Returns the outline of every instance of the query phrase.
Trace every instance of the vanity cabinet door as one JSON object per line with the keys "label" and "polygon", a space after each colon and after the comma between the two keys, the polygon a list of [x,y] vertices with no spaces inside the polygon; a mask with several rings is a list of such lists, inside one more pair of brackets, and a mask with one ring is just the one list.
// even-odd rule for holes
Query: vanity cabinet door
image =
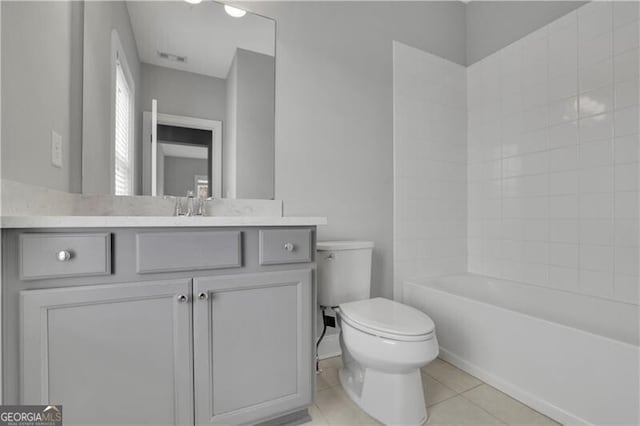
{"label": "vanity cabinet door", "polygon": [[20,383],[22,404],[63,404],[64,425],[122,424],[185,425],[193,423],[191,296],[191,279],[168,281],[143,282],[124,284],[70,287],[44,290],[27,290],[20,293],[20,338],[21,344]]}
{"label": "vanity cabinet door", "polygon": [[312,401],[313,349],[312,318],[312,272],[308,270],[288,271],[194,279],[194,376],[196,424],[241,424],[254,423],[306,408]]}

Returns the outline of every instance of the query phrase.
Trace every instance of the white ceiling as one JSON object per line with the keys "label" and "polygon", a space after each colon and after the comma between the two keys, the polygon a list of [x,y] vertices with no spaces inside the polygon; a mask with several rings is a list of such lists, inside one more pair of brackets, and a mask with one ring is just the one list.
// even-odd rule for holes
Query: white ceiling
{"label": "white ceiling", "polygon": [[198,146],[177,144],[167,143],[158,143],[158,147],[163,153],[165,157],[177,157],[181,158],[202,159],[207,159],[208,150],[207,147],[202,147]]}
{"label": "white ceiling", "polygon": [[[241,18],[234,18],[226,14],[222,4],[207,0],[197,5],[193,5],[181,1],[127,1],[127,6],[140,60],[145,63],[222,78],[226,78],[237,47],[273,56],[275,55],[275,24],[273,20],[250,13]],[[162,52],[186,57],[188,62],[182,63],[161,58],[157,53]]]}

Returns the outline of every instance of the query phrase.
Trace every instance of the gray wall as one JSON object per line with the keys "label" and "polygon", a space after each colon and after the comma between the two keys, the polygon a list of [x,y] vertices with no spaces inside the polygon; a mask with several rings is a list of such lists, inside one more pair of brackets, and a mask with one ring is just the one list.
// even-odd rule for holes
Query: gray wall
{"label": "gray wall", "polygon": [[515,41],[586,3],[582,1],[474,1],[466,4],[466,64],[470,65],[508,45]]}
{"label": "gray wall", "polygon": [[222,198],[236,198],[237,188],[237,164],[236,160],[237,156],[237,101],[238,97],[237,92],[238,85],[237,80],[238,75],[237,68],[237,57],[234,57],[226,79],[226,115],[227,119],[223,128],[223,145],[222,149],[223,161],[223,184]]}
{"label": "gray wall", "polygon": [[230,102],[236,109],[234,121],[236,127],[229,133],[236,139],[229,144],[235,147],[235,170],[235,194],[236,198],[257,199],[274,199],[274,146],[275,70],[274,57],[242,49],[237,49],[232,70],[237,74],[231,78],[236,86],[234,90],[236,98]]}
{"label": "gray wall", "polygon": [[[135,123],[137,140],[141,141],[141,99],[140,64],[134,37],[125,3],[121,1],[89,1],[85,3],[84,40],[83,134],[83,194],[111,194],[111,160],[112,156],[111,103],[112,98],[111,73],[112,29],[116,29],[125,52],[127,61],[134,79],[136,96],[135,102],[136,118]],[[137,170],[142,171],[141,146],[139,142],[135,151]],[[139,178],[136,187],[138,194],[141,187],[141,173],[137,173]]]}
{"label": "gray wall", "polygon": [[[83,4],[79,2],[22,2],[2,1],[1,5],[2,11],[2,73],[2,178],[43,186],[63,191],[80,192],[82,80],[82,18]],[[57,168],[51,164],[51,131],[61,134],[63,143],[63,168]]]}
{"label": "gray wall", "polygon": [[208,165],[206,159],[185,158],[177,157],[164,157],[164,195],[170,195],[184,197],[190,189],[195,191],[195,176],[200,175],[207,176],[208,172]]}
{"label": "gray wall", "polygon": [[276,198],[284,200],[285,215],[320,215],[328,217],[329,225],[319,227],[319,239],[367,239],[375,242],[372,283],[372,295],[392,296],[393,153],[392,146],[393,95],[392,90],[392,41],[397,40],[462,64],[465,63],[464,4],[457,2],[323,2],[266,2],[245,4],[248,8],[277,20],[276,80]]}
{"label": "gray wall", "polygon": [[154,98],[158,100],[158,112],[169,114],[214,120],[224,121],[226,116],[226,83],[224,79],[142,63],[141,68],[141,78],[142,82],[141,95],[141,110],[146,111],[151,111],[151,102]]}

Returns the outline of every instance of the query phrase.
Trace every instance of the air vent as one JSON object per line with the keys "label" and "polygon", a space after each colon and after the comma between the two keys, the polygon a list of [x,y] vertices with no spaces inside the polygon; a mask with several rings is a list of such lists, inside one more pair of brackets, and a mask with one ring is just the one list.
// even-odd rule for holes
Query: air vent
{"label": "air vent", "polygon": [[157,51],[158,55],[160,58],[176,62],[185,63],[187,62],[187,57],[185,56],[181,56],[165,52],[163,52]]}

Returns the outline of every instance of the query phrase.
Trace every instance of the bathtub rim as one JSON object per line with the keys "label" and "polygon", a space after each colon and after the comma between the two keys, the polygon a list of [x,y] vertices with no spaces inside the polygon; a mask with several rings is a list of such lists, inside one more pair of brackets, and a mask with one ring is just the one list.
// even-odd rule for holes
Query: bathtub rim
{"label": "bathtub rim", "polygon": [[[405,285],[411,285],[419,287],[426,287],[432,290],[440,293],[449,295],[517,314],[558,326],[577,331],[608,340],[614,342],[623,344],[640,349],[640,306],[627,302],[618,301],[595,296],[586,295],[573,293],[568,291],[528,284],[523,282],[510,280],[482,275],[476,274],[469,273],[465,274],[443,275],[435,277],[413,277],[402,280],[403,294]],[[568,295],[593,299],[615,304],[621,304],[632,307],[636,310],[636,334],[633,336],[634,342],[628,340],[620,339],[583,328],[561,322],[548,319],[541,316],[496,304],[487,301],[448,291],[437,286],[428,285],[428,283],[447,278],[456,278],[459,277],[471,277],[477,279],[493,280],[507,283],[511,282],[522,286],[526,286],[551,292],[561,292]]]}

